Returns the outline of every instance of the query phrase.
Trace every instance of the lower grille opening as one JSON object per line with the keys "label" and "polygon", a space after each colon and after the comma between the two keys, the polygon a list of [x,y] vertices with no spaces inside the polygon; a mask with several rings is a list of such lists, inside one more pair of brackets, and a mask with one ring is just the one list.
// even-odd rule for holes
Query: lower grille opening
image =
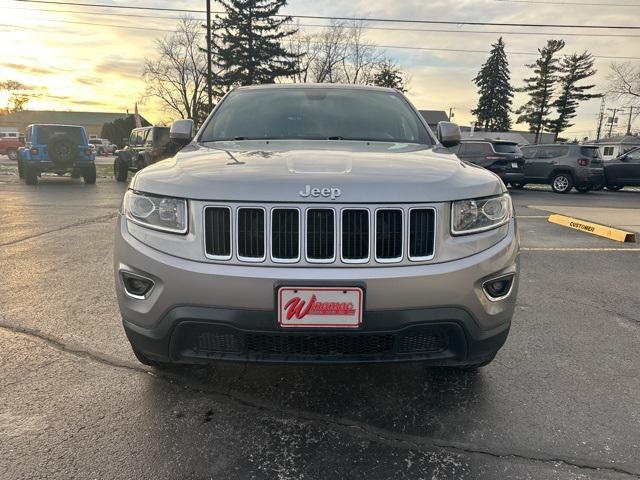
{"label": "lower grille opening", "polygon": [[177,328],[173,344],[177,351],[188,356],[244,355],[279,358],[288,356],[306,358],[325,357],[335,359],[371,355],[408,355],[431,354],[446,351],[449,347],[449,336],[446,329],[435,326],[421,327],[413,327],[400,332],[342,333],[296,333],[244,332],[222,327],[197,324],[195,325],[183,325]]}

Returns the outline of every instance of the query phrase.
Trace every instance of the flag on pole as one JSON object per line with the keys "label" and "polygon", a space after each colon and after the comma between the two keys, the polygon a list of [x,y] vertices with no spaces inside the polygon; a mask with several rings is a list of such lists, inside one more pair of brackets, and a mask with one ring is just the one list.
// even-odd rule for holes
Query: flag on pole
{"label": "flag on pole", "polygon": [[135,111],[134,115],[135,123],[135,127],[138,128],[142,127],[141,120],[141,118],[138,111],[137,102],[135,104]]}

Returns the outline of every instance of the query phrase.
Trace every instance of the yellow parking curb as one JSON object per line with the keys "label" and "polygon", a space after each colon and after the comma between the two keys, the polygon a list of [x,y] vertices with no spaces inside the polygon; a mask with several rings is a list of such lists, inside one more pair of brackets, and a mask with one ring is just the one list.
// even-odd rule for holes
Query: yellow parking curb
{"label": "yellow parking curb", "polygon": [[600,236],[621,242],[636,242],[636,237],[635,233],[622,230],[611,227],[598,224],[579,219],[556,214],[553,214],[548,217],[549,222],[560,225],[580,231]]}

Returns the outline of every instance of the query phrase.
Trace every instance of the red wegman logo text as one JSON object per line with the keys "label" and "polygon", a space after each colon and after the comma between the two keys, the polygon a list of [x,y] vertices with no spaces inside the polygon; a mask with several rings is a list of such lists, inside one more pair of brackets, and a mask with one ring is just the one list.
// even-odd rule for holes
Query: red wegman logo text
{"label": "red wegman logo text", "polygon": [[291,320],[294,316],[298,319],[301,319],[308,315],[355,315],[355,309],[353,303],[349,302],[318,302],[315,294],[313,294],[308,302],[296,296],[292,298],[285,304],[286,316],[287,320]]}

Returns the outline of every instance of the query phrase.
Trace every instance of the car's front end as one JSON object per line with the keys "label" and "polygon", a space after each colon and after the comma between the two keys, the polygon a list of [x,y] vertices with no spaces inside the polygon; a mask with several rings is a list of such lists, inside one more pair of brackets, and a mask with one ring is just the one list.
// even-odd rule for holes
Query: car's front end
{"label": "car's front end", "polygon": [[199,363],[214,360],[281,362],[366,362],[425,361],[437,364],[476,365],[489,362],[504,343],[510,328],[518,286],[518,231],[510,199],[502,182],[481,168],[460,161],[443,147],[392,142],[305,140],[254,140],[206,141],[206,126],[193,143],[173,158],[148,167],[135,176],[124,199],[117,226],[114,258],[116,289],[125,330],[138,357],[153,362]]}

